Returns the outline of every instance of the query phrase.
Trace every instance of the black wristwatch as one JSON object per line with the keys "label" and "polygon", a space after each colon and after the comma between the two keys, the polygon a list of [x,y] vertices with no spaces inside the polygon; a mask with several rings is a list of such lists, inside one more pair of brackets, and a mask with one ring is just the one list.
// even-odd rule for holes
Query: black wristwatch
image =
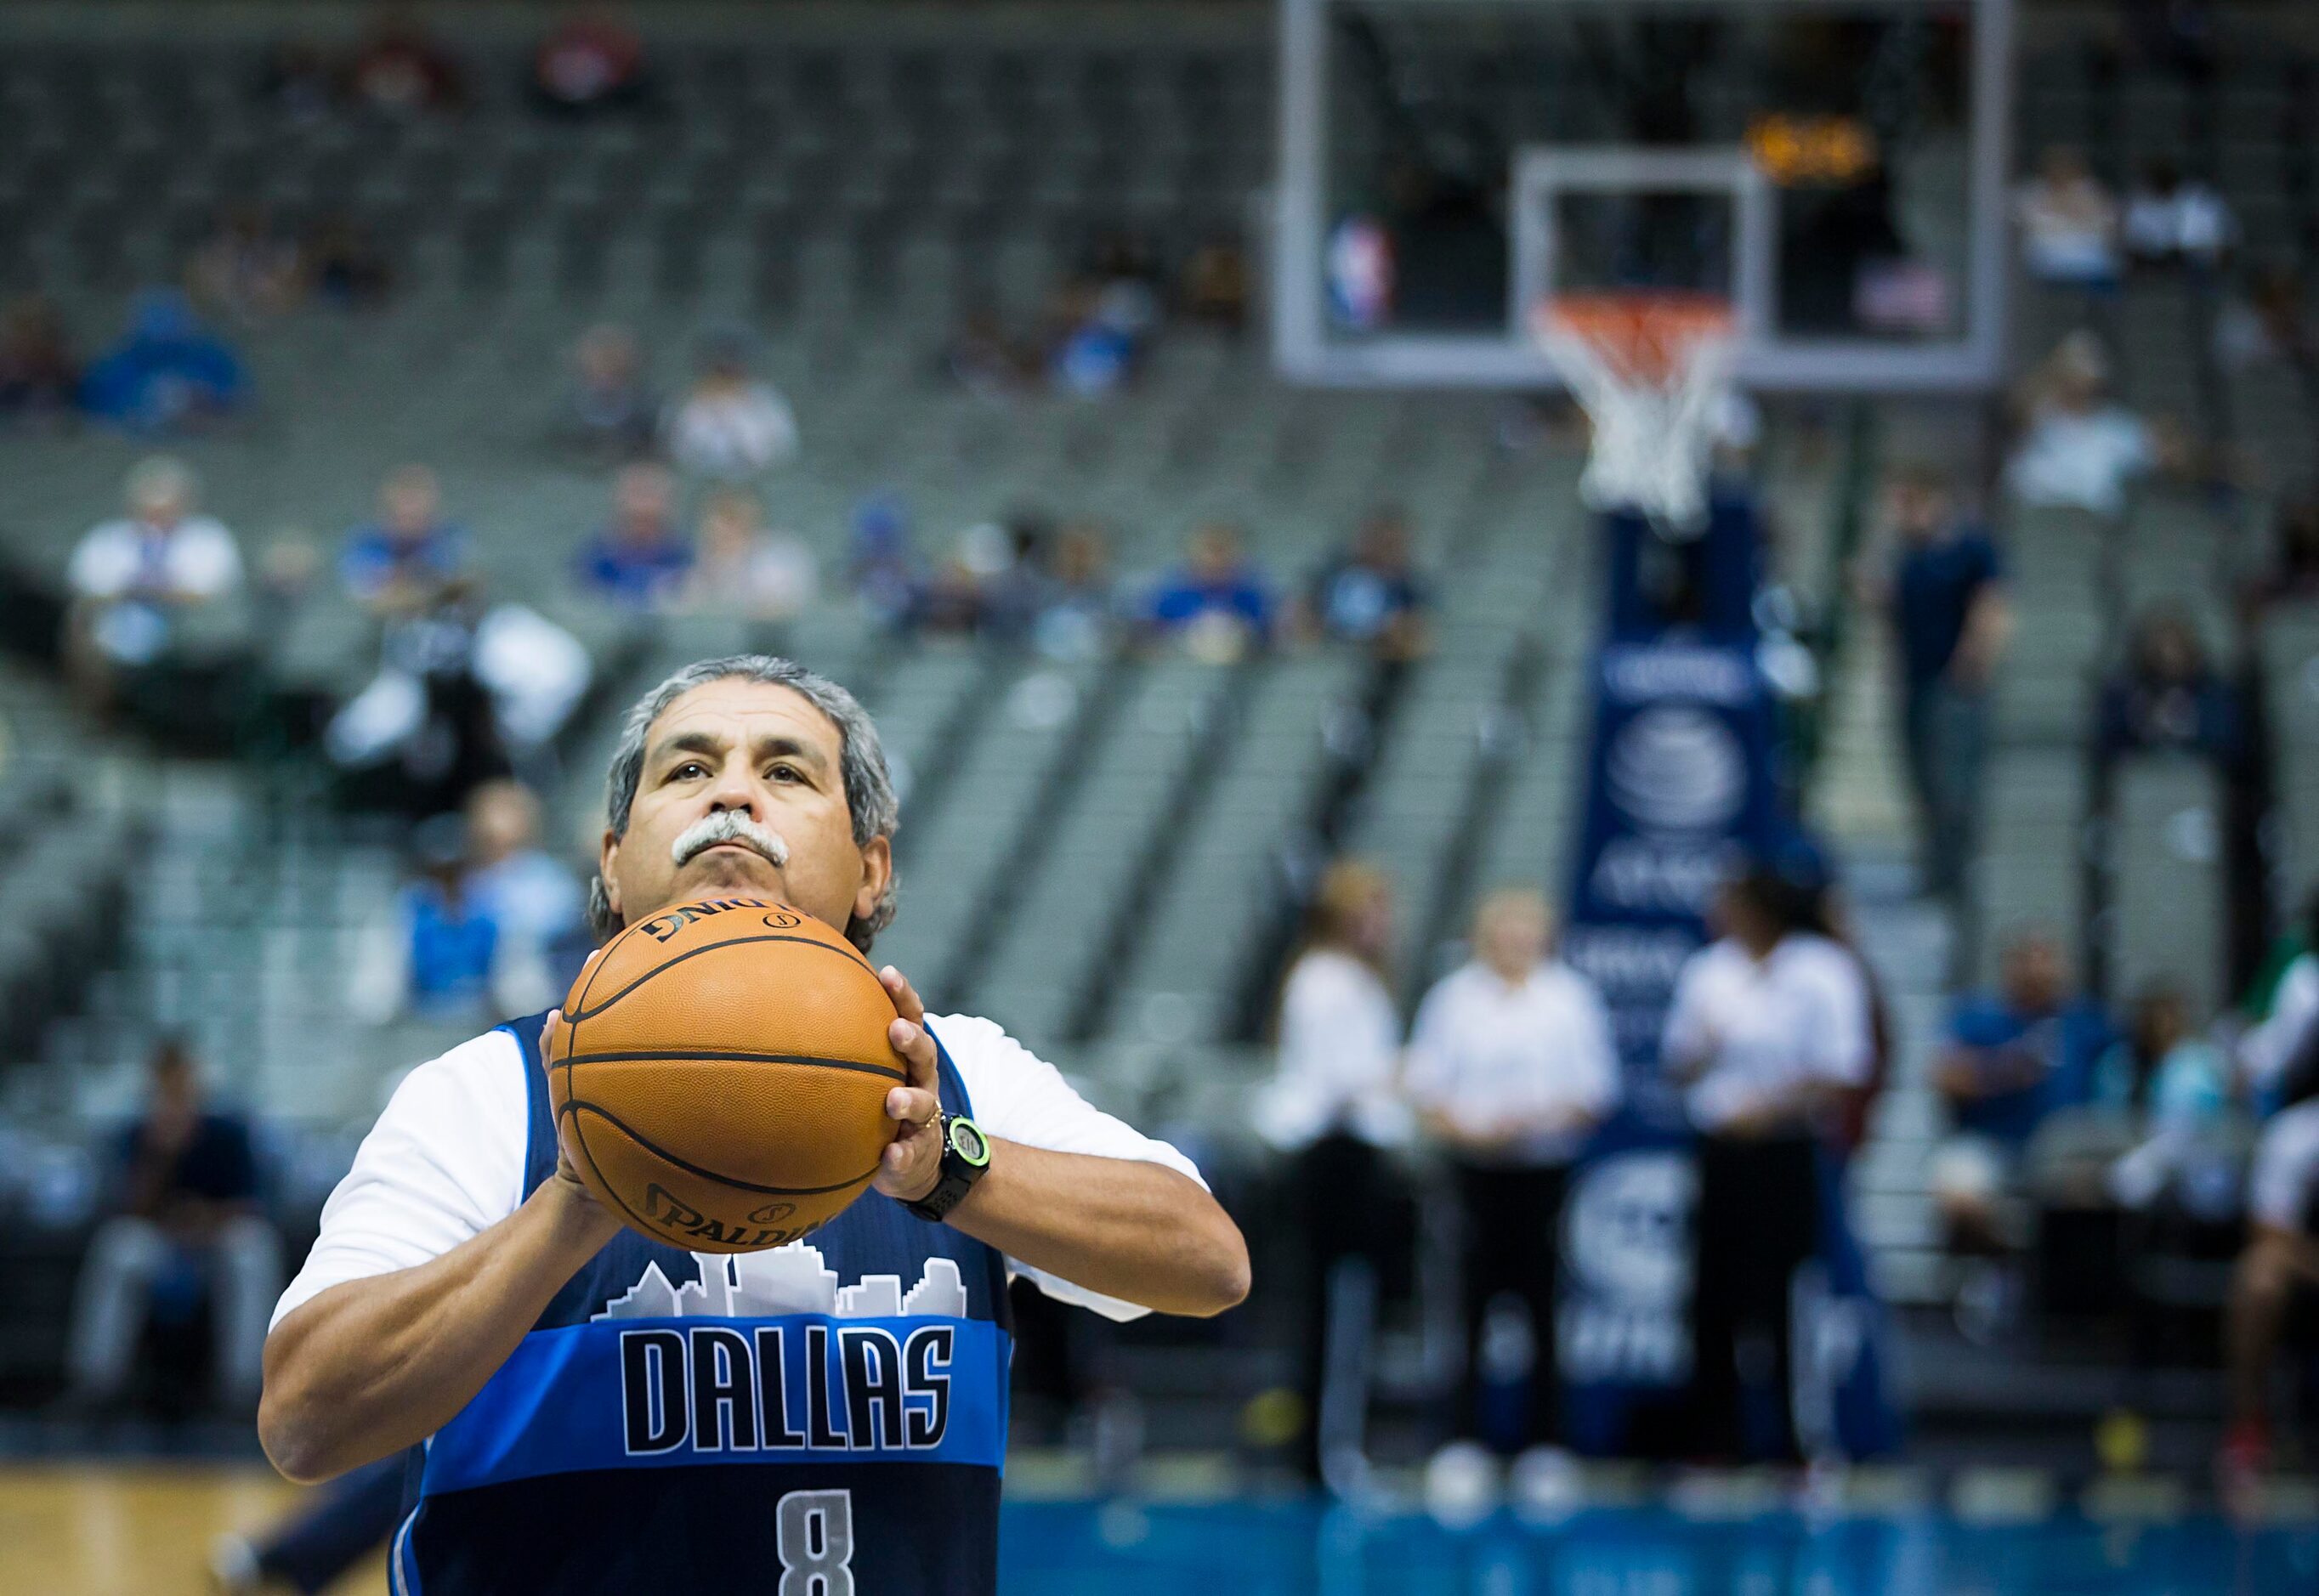
{"label": "black wristwatch", "polygon": [[939,1177],[933,1189],[923,1198],[905,1204],[911,1213],[929,1222],[942,1222],[988,1169],[990,1159],[990,1143],[976,1122],[963,1115],[943,1115],[940,1123],[943,1150]]}

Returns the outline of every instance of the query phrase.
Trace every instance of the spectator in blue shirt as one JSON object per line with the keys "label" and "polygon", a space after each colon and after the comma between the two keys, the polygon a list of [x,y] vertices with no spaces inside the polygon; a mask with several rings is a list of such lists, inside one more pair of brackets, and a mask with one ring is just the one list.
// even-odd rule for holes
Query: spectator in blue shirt
{"label": "spectator in blue shirt", "polygon": [[655,464],[639,464],[624,468],[614,482],[614,514],[609,524],[580,551],[576,572],[582,585],[618,608],[639,611],[654,610],[677,597],[692,565],[692,551],[681,534],[675,517],[675,484],[668,471]]}
{"label": "spectator in blue shirt", "polygon": [[1150,602],[1149,619],[1153,631],[1198,658],[1224,663],[1267,646],[1271,640],[1277,605],[1269,582],[1247,557],[1237,528],[1214,523],[1193,535],[1185,564],[1165,577]]}
{"label": "spectator in blue shirt", "polygon": [[1988,735],[1990,689],[2011,626],[1999,553],[1984,531],[1959,518],[1946,479],[1926,467],[1899,473],[1889,489],[1889,515],[1900,546],[1887,599],[1900,654],[1903,722],[1908,768],[1920,810],[1921,864],[1926,889],[1942,897],[1959,892],[1971,855]]}
{"label": "spectator in blue shirt", "polygon": [[193,428],[235,408],[245,396],[246,381],[241,364],[230,350],[199,325],[185,295],[176,290],[153,290],[139,297],[125,338],[89,365],[82,379],[81,401],[85,410],[132,431],[161,433]]}
{"label": "spectator in blue shirt", "polygon": [[2113,1030],[2098,1005],[2075,992],[2066,957],[2055,937],[2040,928],[2012,934],[2002,950],[1998,989],[1962,998],[1951,1017],[1947,1044],[1933,1066],[1932,1083],[1948,1105],[1955,1132],[1935,1152],[1930,1181],[1959,1250],[1993,1252],[2008,1247],[2003,1217],[2023,1150],[2044,1117],[2055,1108],[2086,1102],[2092,1094],[2094,1066],[2113,1041]]}
{"label": "spectator in blue shirt", "polygon": [[378,518],[351,532],[339,570],[348,595],[367,607],[402,609],[414,599],[425,599],[463,570],[468,540],[464,529],[442,518],[440,487],[433,470],[417,464],[400,466],[387,475],[381,491]]}

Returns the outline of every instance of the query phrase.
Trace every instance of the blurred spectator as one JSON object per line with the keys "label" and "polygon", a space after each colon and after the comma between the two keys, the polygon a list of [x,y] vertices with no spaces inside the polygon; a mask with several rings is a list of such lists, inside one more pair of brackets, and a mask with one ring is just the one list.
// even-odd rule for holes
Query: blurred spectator
{"label": "blurred spectator", "polygon": [[1165,576],[1149,602],[1149,621],[1154,631],[1196,658],[1226,663],[1269,645],[1277,610],[1272,587],[1246,555],[1239,529],[1218,522],[1201,528],[1190,538],[1185,564]]}
{"label": "blurred spectator", "polygon": [[2289,1064],[2319,1036],[2319,890],[2314,890],[2305,904],[2299,950],[2289,959],[2269,995],[2267,1014],[2243,1034],[2238,1045],[2238,1064],[2247,1085],[2259,1102],[2267,1102],[2281,1090]]}
{"label": "blurred spectator", "polygon": [[475,579],[461,578],[443,584],[427,609],[393,620],[382,637],[379,670],[365,688],[338,709],[324,733],[324,751],[345,775],[348,801],[420,818],[460,808],[478,784],[508,772],[514,762],[536,762],[568,718],[588,686],[593,670],[587,651],[570,633],[519,602],[489,602]]}
{"label": "blurred spectator", "polygon": [[853,511],[848,571],[849,583],[872,619],[890,629],[903,631],[916,626],[924,583],[910,542],[910,524],[906,504],[893,493],[876,493],[863,500]]}
{"label": "blurred spectator", "polygon": [[1400,1017],[1385,975],[1394,932],[1389,880],[1367,862],[1341,859],[1328,867],[1310,907],[1303,943],[1287,969],[1277,1013],[1277,1073],[1258,1097],[1252,1117],[1259,1135],[1293,1159],[1289,1177],[1299,1244],[1292,1255],[1303,1267],[1295,1297],[1305,1304],[1304,1464],[1319,1479],[1323,1466],[1318,1427],[1330,1315],[1357,1268],[1366,1268],[1371,1291],[1388,1268],[1389,1212],[1398,1184],[1385,1151],[1408,1141],[1411,1119],[1396,1088],[1402,1037]]}
{"label": "blurred spectator", "polygon": [[181,292],[152,289],[138,297],[125,338],[90,365],[82,380],[81,402],[92,413],[131,430],[158,433],[192,429],[234,409],[246,395],[242,365],[231,351],[200,325]]}
{"label": "blurred spectator", "polygon": [[1333,559],[1316,577],[1309,601],[1313,622],[1322,634],[1336,641],[1361,645],[1387,660],[1410,660],[1421,654],[1429,645],[1426,614],[1430,598],[1412,569],[1409,529],[1405,514],[1396,507],[1375,510],[1363,524],[1349,548]]}
{"label": "blurred spectator", "polygon": [[2157,980],[2138,993],[2130,1010],[2126,1032],[2099,1057],[2093,1074],[2090,1101],[2095,1106],[2158,1124],[2195,1125],[2214,1120],[2227,1111],[2233,1099],[2230,1077],[2219,1050],[2192,1032],[2188,996],[2172,984]]}
{"label": "blurred spectator", "polygon": [[14,416],[50,417],[65,415],[76,406],[81,377],[60,314],[52,301],[35,295],[15,300],[0,319],[0,419]]}
{"label": "blurred spectator", "polygon": [[2119,277],[2118,239],[2119,218],[2116,202],[2089,167],[2081,152],[2067,146],[2048,147],[2040,158],[2038,175],[2022,186],[2015,201],[2015,217],[2022,236],[2023,258],[2031,275],[2052,284],[2085,288],[2114,287]]}
{"label": "blurred spectator", "polygon": [[2262,570],[2250,584],[2245,596],[2249,608],[2258,614],[2272,604],[2309,603],[2319,599],[2319,495],[2306,491],[2281,500],[2274,518],[2274,546]]}
{"label": "blurred spectator", "polygon": [[638,107],[649,97],[643,39],[609,6],[585,6],[573,11],[545,37],[534,58],[530,87],[536,104],[552,114],[574,117]]}
{"label": "blurred spectator", "polygon": [[530,789],[510,779],[482,783],[469,797],[465,809],[466,896],[521,955],[546,960],[584,927],[584,897],[573,872],[538,846],[541,804]]}
{"label": "blurred spectator", "polygon": [[567,427],[574,440],[590,454],[607,461],[629,460],[651,452],[656,435],[658,400],[644,378],[642,356],[633,333],[616,324],[602,324],[590,329],[581,339],[574,355],[575,382],[567,407]]}
{"label": "blurred spectator", "polygon": [[376,25],[347,65],[346,80],[350,98],[361,108],[393,116],[456,109],[465,101],[465,79],[457,63],[427,34],[411,6],[398,4],[383,7]]}
{"label": "blurred spectator", "polygon": [[1606,1010],[1593,984],[1549,953],[1551,919],[1544,897],[1532,889],[1503,889],[1487,896],[1475,913],[1470,961],[1433,986],[1419,1009],[1411,1036],[1405,1088],[1428,1133],[1448,1152],[1463,1220],[1462,1303],[1467,1338],[1456,1433],[1467,1443],[1484,1441],[1484,1333],[1493,1299],[1511,1292],[1528,1307],[1533,1348],[1524,1445],[1558,1441],[1555,1332],[1561,1215],[1569,1167],[1587,1134],[1614,1107],[1619,1091],[1619,1064]]}
{"label": "blurred spectator", "polygon": [[1027,643],[1053,581],[1051,566],[1053,536],[1043,514],[1018,509],[998,521],[973,528],[961,540],[961,549],[978,578],[980,593],[979,632],[985,636],[1016,647]]}
{"label": "blurred spectator", "polygon": [[248,1126],[240,1117],[207,1106],[195,1061],[181,1042],[164,1040],[149,1057],[147,1109],[119,1142],[121,1211],[97,1229],[76,1286],[68,1348],[72,1402],[98,1408],[120,1400],[130,1375],[149,1312],[161,1300],[191,1298],[206,1288],[214,1319],[213,1344],[219,1398],[237,1413],[253,1409],[260,1388],[262,1348],[272,1308],[283,1286],[279,1240],[259,1210],[260,1178]]}
{"label": "blurred spectator", "polygon": [[383,301],[391,285],[392,273],[385,256],[366,227],[347,212],[334,212],[325,216],[314,229],[305,252],[308,277],[318,295],[327,303],[345,311],[372,307]]}
{"label": "blurred spectator", "polygon": [[691,568],[692,555],[675,520],[676,486],[668,472],[655,464],[636,464],[622,469],[615,482],[612,519],[578,553],[575,573],[583,587],[618,608],[639,611],[658,609],[679,595]]}
{"label": "blurred spectator", "polygon": [[1122,233],[1100,237],[1090,248],[1085,266],[1060,287],[1050,320],[1054,327],[1049,368],[1053,384],[1065,392],[1087,397],[1121,389],[1132,377],[1145,338],[1157,328],[1160,313],[1156,271],[1145,245]]}
{"label": "blurred spectator", "polygon": [[275,230],[263,205],[241,203],[227,209],[210,235],[195,248],[187,268],[187,286],[197,303],[246,321],[282,312],[294,306],[305,280],[298,243]]}
{"label": "blurred spectator", "polygon": [[1108,551],[1101,527],[1091,523],[1082,523],[1064,527],[1055,540],[1046,583],[1040,595],[1039,608],[1032,625],[1032,644],[1039,654],[1060,662],[1097,658],[1110,646],[1117,616],[1108,573]]}
{"label": "blurred spectator", "polygon": [[921,630],[935,634],[964,635],[980,629],[985,612],[982,582],[968,552],[962,547],[938,562],[916,595],[915,624]]}
{"label": "blurred spectator", "polygon": [[189,627],[198,633],[203,611],[222,610],[244,580],[240,556],[232,535],[218,519],[196,512],[197,481],[189,467],[173,458],[156,455],[140,462],[127,475],[125,516],[97,525],[81,539],[67,569],[72,600],[67,650],[68,665],[88,702],[110,704],[126,675],[172,669],[185,648]]}
{"label": "blurred spectator", "polygon": [[1897,473],[1887,492],[1887,511],[1899,549],[1884,597],[1899,647],[1902,722],[1909,774],[1918,806],[1921,865],[1926,890],[1945,897],[1962,889],[1972,850],[1988,735],[1990,690],[2013,624],[1998,552],[1984,529],[1958,514],[1946,477],[1926,467]]}
{"label": "blurred spectator", "polygon": [[766,528],[757,498],[741,490],[724,490],[713,495],[703,509],[696,542],[696,556],[685,586],[683,606],[695,612],[730,614],[760,620],[788,620],[812,606],[818,592],[818,574],[813,553],[803,538],[792,531]]}
{"label": "blurred spectator", "polygon": [[671,456],[681,467],[726,482],[745,478],[794,458],[799,444],[795,417],[784,397],[768,383],[750,375],[738,338],[726,336],[708,342],[695,383],[671,418],[667,433]]}
{"label": "blurred spectator", "polygon": [[410,609],[461,572],[465,563],[468,539],[465,529],[443,518],[437,474],[424,464],[401,465],[388,474],[381,489],[378,518],[351,532],[338,568],[347,595],[367,607],[401,611]]}
{"label": "blurred spectator", "polygon": [[2285,1108],[2266,1123],[2249,1182],[2250,1236],[2235,1268],[2225,1322],[2225,1344],[2231,1379],[2230,1425],[2220,1460],[2226,1504],[2237,1510],[2259,1504],[2243,1494],[2269,1463],[2272,1365],[2286,1332],[2291,1308],[2319,1286],[2319,1099]]}
{"label": "blurred spectator", "polygon": [[2136,262],[2146,265],[2186,265],[2208,270],[2219,265],[2235,242],[2238,224],[2220,194],[2207,185],[2186,179],[2175,163],[2161,158],[2146,162],[2139,184],[2127,200],[2122,230],[2126,251]]}
{"label": "blurred spectator", "polygon": [[966,314],[943,353],[943,369],[951,380],[971,395],[987,400],[1007,400],[1021,394],[1036,377],[1036,362],[1009,338],[997,314],[987,308],[976,308]]}
{"label": "blurred spectator", "polygon": [[311,124],[327,115],[335,95],[335,78],[323,48],[309,40],[284,40],[266,49],[257,90],[261,100],[297,123]]}
{"label": "blurred spectator", "polygon": [[2243,719],[2237,694],[2211,664],[2198,629],[2187,612],[2169,603],[2147,609],[2133,627],[2125,660],[2103,684],[2097,748],[2106,757],[2131,751],[2162,750],[2198,753],[2226,765],[2235,761],[2242,748]]}
{"label": "blurred spectator", "polygon": [[2162,464],[2172,465],[2178,454],[2146,419],[2107,397],[2108,358],[2094,335],[2080,330],[2063,338],[2047,361],[2026,383],[2016,401],[2023,426],[2005,470],[2008,488],[2026,506],[2080,509],[2113,518],[2124,513],[2128,485]]}
{"label": "blurred spectator", "polygon": [[[1686,960],[1678,975],[1662,1040],[1665,1069],[1687,1084],[1686,1106],[1699,1139],[1696,1331],[1701,1359],[1695,1375],[1704,1451],[1718,1455],[1794,1454],[1790,1294],[1797,1269],[1818,1252],[1820,1233],[1819,1135],[1826,1121],[1872,1073],[1874,1044],[1870,996],[1855,956],[1820,933],[1819,891],[1767,864],[1756,864],[1725,886],[1715,903],[1718,940]],[[1779,1414],[1776,1440],[1754,1430],[1742,1414],[1761,1402],[1761,1412]]]}
{"label": "blurred spectator", "polygon": [[411,878],[387,907],[362,930],[349,974],[348,1007],[358,1019],[381,1025],[408,1015],[440,1022],[465,1020],[489,1009],[496,1018],[517,1013],[544,987],[534,949],[519,949],[468,887],[465,822],[447,813],[425,820],[412,834]]}
{"label": "blurred spectator", "polygon": [[2225,300],[2215,318],[2214,342],[2215,356],[2226,372],[2236,373],[2264,365],[2282,364],[2307,373],[2319,359],[2319,337],[2314,337],[2305,309],[2302,276],[2292,268],[2273,266],[2252,272],[2243,288]]}
{"label": "blurred spectator", "polygon": [[1177,297],[1182,314],[1187,320],[1234,335],[1240,332],[1246,323],[1250,293],[1246,254],[1236,240],[1218,237],[1198,246],[1187,261],[1179,276]]}
{"label": "blurred spectator", "polygon": [[1930,1071],[1933,1085],[1949,1107],[1954,1132],[1933,1154],[1928,1177],[1954,1249],[1981,1255],[2010,1251],[2016,1239],[2008,1232],[2008,1205],[2017,1186],[2021,1153],[2042,1122],[2054,1107],[2085,1101],[2090,1091],[2093,1069],[2112,1040],[2111,1028],[2097,1005],[2074,993],[2064,951],[2050,933],[2033,929],[2014,933],[2000,950],[1998,990],[1961,998],[1949,1020],[1947,1042]]}

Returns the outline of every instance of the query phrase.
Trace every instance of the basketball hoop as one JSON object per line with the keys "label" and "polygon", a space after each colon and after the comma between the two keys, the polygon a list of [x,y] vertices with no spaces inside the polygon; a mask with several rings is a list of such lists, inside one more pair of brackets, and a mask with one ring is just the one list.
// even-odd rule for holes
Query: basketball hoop
{"label": "basketball hoop", "polygon": [[1593,446],[1579,490],[1586,503],[1599,510],[1635,509],[1673,533],[1697,532],[1707,520],[1706,482],[1719,401],[1730,391],[1737,341],[1730,302],[1709,294],[1646,290],[1557,294],[1542,302],[1534,319],[1534,335],[1593,423]]}

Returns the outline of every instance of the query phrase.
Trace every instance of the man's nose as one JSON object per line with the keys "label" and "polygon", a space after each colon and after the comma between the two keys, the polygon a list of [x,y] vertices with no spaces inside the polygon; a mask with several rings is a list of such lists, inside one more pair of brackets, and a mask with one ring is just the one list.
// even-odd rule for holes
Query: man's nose
{"label": "man's nose", "polygon": [[746,766],[736,762],[723,768],[709,798],[710,813],[735,811],[745,813],[753,819],[763,819],[759,813],[759,790]]}

